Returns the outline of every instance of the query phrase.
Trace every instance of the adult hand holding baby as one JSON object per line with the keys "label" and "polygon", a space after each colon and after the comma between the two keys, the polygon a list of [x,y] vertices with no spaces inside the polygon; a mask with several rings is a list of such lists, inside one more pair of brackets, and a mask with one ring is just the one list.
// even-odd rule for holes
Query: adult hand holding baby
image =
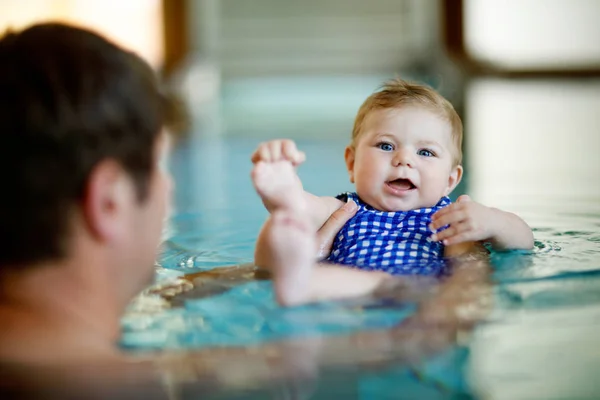
{"label": "adult hand holding baby", "polygon": [[317,258],[320,260],[327,258],[331,252],[334,240],[338,233],[346,223],[349,220],[355,215],[358,210],[357,204],[354,201],[350,200],[333,213],[321,228],[317,231]]}

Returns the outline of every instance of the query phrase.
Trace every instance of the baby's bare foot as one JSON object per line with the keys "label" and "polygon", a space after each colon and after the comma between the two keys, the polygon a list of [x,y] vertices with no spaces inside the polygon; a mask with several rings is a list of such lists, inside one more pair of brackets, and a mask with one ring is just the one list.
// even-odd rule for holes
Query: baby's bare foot
{"label": "baby's bare foot", "polygon": [[273,211],[277,209],[285,209],[299,212],[303,211],[305,205],[304,202],[302,185],[297,175],[291,162],[287,161],[269,162],[258,162],[254,167],[251,175],[254,186],[256,190],[269,210]]}
{"label": "baby's bare foot", "polygon": [[293,212],[283,211],[277,211],[272,214],[269,228],[265,238],[267,242],[266,248],[266,257],[273,273],[274,287],[277,300],[280,304],[288,306],[300,304],[308,301],[310,292],[310,278],[315,262],[314,251],[316,244],[315,234],[309,223]]}

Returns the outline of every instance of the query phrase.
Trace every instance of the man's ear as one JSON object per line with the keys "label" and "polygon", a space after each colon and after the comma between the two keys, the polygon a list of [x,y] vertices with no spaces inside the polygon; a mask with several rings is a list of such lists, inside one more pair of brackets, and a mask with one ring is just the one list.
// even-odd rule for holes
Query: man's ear
{"label": "man's ear", "polygon": [[453,168],[448,179],[448,185],[446,190],[445,193],[446,196],[450,194],[456,187],[460,182],[462,178],[463,172],[463,166],[459,165],[454,167]]}
{"label": "man's ear", "polygon": [[354,183],[354,169],[355,153],[355,149],[351,146],[347,146],[345,150],[345,160],[351,183]]}
{"label": "man's ear", "polygon": [[93,236],[100,241],[112,242],[127,234],[125,230],[129,204],[135,197],[132,183],[127,174],[115,160],[105,160],[96,165],[89,176],[83,201],[82,208],[84,220]]}

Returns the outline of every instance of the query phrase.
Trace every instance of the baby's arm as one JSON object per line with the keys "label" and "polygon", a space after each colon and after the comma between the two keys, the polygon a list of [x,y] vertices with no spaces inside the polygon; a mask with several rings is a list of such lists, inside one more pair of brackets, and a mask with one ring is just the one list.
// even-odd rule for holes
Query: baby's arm
{"label": "baby's arm", "polygon": [[534,244],[533,234],[529,226],[517,215],[494,208],[487,207],[471,200],[468,196],[460,196],[457,202],[437,212],[432,219],[431,229],[436,230],[447,225],[451,225],[446,229],[436,233],[432,236],[432,240],[441,241],[446,245],[455,245],[471,241],[489,241],[494,248],[499,250],[520,249],[532,249]]}
{"label": "baby's arm", "polygon": [[265,206],[270,213],[280,209],[286,209],[305,216],[316,230],[323,225],[333,212],[343,205],[341,201],[332,197],[319,197],[305,191],[294,168],[306,160],[303,152],[297,150],[295,143],[290,140],[275,140],[260,144],[252,156],[254,167],[251,174],[253,183]]}

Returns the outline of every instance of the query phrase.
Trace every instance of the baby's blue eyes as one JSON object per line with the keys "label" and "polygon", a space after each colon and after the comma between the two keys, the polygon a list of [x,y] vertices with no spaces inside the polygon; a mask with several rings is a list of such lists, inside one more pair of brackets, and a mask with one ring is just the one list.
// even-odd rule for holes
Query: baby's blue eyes
{"label": "baby's blue eyes", "polygon": [[[394,147],[392,144],[385,142],[381,142],[376,145],[378,148],[386,152],[389,152],[394,151]],[[433,151],[426,149],[420,149],[416,152],[419,156],[430,157],[435,157],[435,153]]]}
{"label": "baby's blue eyes", "polygon": [[395,150],[394,149],[394,147],[389,143],[378,143],[378,145],[377,146],[382,150],[387,152]]}

